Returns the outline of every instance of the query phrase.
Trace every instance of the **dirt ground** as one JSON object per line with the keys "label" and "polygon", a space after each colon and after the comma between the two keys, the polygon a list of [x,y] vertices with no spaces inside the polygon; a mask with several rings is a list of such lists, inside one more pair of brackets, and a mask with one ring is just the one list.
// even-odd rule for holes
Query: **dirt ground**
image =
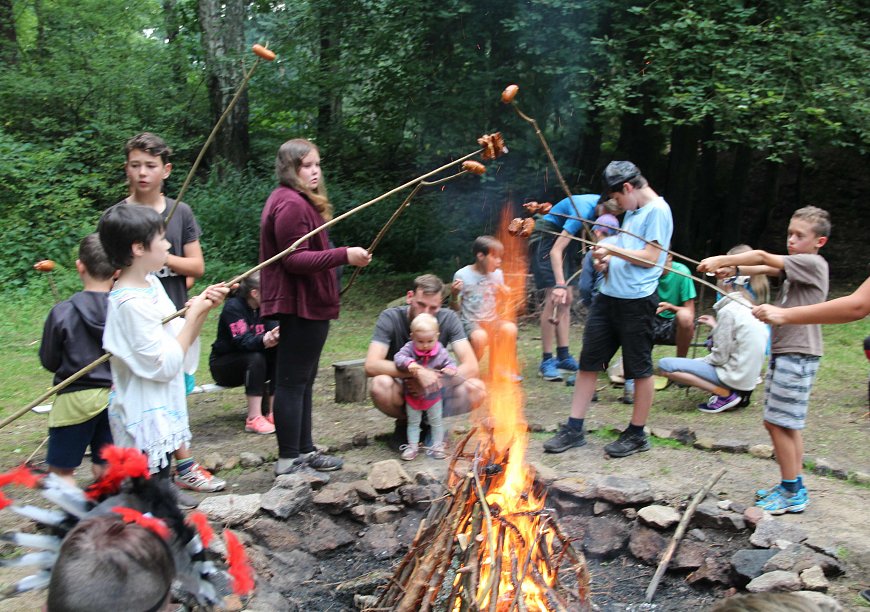
{"label": "dirt ground", "polygon": [[[775,462],[747,456],[704,451],[658,444],[649,452],[621,459],[607,459],[601,449],[606,441],[591,435],[588,446],[558,455],[543,454],[541,445],[548,433],[532,434],[528,452],[530,463],[545,466],[561,476],[616,475],[646,478],[661,499],[676,502],[691,497],[720,466],[728,469],[714,490],[721,498],[749,503],[756,488],[769,485],[779,479]],[[850,482],[808,474],[804,476],[811,493],[811,504],[806,512],[777,519],[796,524],[814,536],[827,538],[847,565],[847,575],[834,581],[831,592],[848,610],[861,608],[857,592],[870,586],[870,528],[867,523],[870,489]],[[867,443],[870,421],[866,417],[866,365],[859,363],[865,374],[844,386],[830,402],[820,401],[807,434],[807,455],[825,458],[852,471],[870,472]],[[374,435],[391,432],[393,424],[367,402],[335,404],[332,368],[322,367],[315,388],[314,430],[316,443],[347,448],[355,433],[367,433],[370,446],[340,451],[348,463],[364,469],[375,461],[397,457],[384,444],[374,441]],[[240,389],[190,396],[190,407],[194,454],[199,457],[214,451],[228,458],[244,451],[256,452],[271,460],[277,451],[273,436],[260,436],[244,433],[244,397]],[[703,397],[672,387],[657,394],[650,421],[652,427],[689,427],[699,435],[742,440],[751,444],[769,442],[761,422],[760,393],[755,396],[751,406],[738,412],[703,416],[693,407]],[[545,382],[535,377],[535,353],[539,344],[532,329],[522,329],[520,355],[529,355],[522,384],[526,399],[527,422],[550,431],[566,419],[572,390],[561,383]],[[622,391],[608,386],[602,376],[600,398],[587,416],[590,421],[623,428],[631,410],[617,401]],[[271,461],[260,468],[220,473],[228,482],[228,491],[240,494],[266,491],[272,483]],[[638,570],[636,579],[619,584],[627,601],[641,601],[652,571]],[[34,596],[0,603],[2,610],[36,610],[42,605],[41,598]],[[423,469],[439,473],[445,463],[420,457],[406,466],[410,473]],[[658,608],[664,610],[688,609],[680,605],[678,590]],[[0,513],[0,530],[16,527],[17,520],[8,511]],[[450,425],[455,430],[468,429],[467,417],[454,417]],[[20,455],[1,459],[4,470],[22,459]],[[0,587],[8,584],[14,574],[0,569]],[[608,588],[606,581],[592,588]],[[3,435],[15,435],[12,427]]]}

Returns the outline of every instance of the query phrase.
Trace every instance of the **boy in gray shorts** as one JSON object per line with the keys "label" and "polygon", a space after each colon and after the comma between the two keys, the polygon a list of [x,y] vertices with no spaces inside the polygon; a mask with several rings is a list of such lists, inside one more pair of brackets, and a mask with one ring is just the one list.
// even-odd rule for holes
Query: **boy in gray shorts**
{"label": "boy in gray shorts", "polygon": [[[810,501],[801,474],[803,455],[802,430],[805,426],[809,397],[822,353],[821,329],[819,325],[783,325],[773,327],[771,341],[771,358],[765,385],[764,424],[770,435],[781,474],[781,482],[771,488],[758,490],[756,505],[773,514],[802,512]],[[711,257],[701,261],[698,271],[714,272],[721,277],[742,274],[765,274],[783,279],[778,305],[786,308],[820,303],[826,299],[828,288],[828,264],[817,252],[827,243],[831,228],[829,213],[819,208],[810,206],[796,210],[788,226],[787,257],[758,250],[731,255]]]}

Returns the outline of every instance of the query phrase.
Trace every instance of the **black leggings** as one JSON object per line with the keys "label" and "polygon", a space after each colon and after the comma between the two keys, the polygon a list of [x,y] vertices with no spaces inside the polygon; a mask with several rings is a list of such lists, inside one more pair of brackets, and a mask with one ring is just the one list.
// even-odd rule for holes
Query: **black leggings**
{"label": "black leggings", "polygon": [[274,391],[275,369],[277,352],[275,348],[260,351],[228,353],[210,358],[209,366],[212,376],[217,384],[226,387],[245,386],[245,395],[259,397],[265,394],[272,395]]}
{"label": "black leggings", "polygon": [[329,321],[310,320],[291,315],[280,316],[281,335],[277,349],[277,364],[275,392],[273,410],[280,458],[296,458],[302,453],[307,453],[315,450],[312,437],[312,391],[321,352],[326,340],[329,328]]}

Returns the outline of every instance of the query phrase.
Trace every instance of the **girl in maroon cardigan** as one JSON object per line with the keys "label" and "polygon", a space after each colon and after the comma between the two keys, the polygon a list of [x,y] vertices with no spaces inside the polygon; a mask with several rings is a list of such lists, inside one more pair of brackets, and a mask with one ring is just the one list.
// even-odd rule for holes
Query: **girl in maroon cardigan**
{"label": "girl in maroon cardigan", "polygon": [[[312,390],[321,351],[328,333],[329,320],[339,318],[339,294],[336,268],[345,264],[363,267],[371,261],[371,255],[362,247],[330,248],[327,231],[321,231],[300,244],[295,251],[261,271],[261,317],[278,319],[281,330],[277,353],[277,370],[273,411],[280,456],[274,470],[278,474],[288,473],[306,465],[324,471],[340,469],[342,459],[317,453],[312,438]],[[264,261],[286,249],[298,239],[332,218],[332,210],[321,174],[319,151],[313,143],[302,139],[286,141],[279,149],[276,161],[276,174],[280,184],[268,198],[261,216],[260,261]]]}

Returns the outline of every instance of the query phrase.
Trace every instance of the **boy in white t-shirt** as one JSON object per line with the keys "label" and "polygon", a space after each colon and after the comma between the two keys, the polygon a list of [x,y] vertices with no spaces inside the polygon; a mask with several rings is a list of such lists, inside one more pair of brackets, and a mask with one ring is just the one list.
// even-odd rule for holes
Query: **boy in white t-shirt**
{"label": "boy in white t-shirt", "polygon": [[475,239],[473,246],[474,263],[462,268],[455,273],[451,289],[450,307],[458,312],[476,356],[479,361],[492,338],[503,335],[515,339],[517,335],[517,326],[512,322],[498,319],[498,298],[507,296],[509,289],[505,284],[501,265],[504,248],[501,242],[492,236],[484,235]]}

